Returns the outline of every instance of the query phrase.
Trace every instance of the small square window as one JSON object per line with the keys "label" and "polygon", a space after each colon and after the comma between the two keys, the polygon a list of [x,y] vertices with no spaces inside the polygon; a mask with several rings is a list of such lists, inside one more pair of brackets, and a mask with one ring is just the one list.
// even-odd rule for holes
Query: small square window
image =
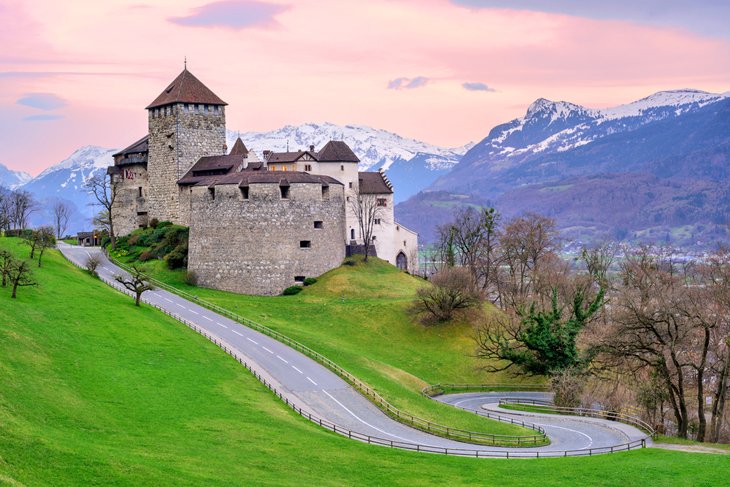
{"label": "small square window", "polygon": [[209,187],[211,188],[208,188],[209,195],[211,196],[211,199],[215,200],[215,188],[213,187]]}
{"label": "small square window", "polygon": [[281,199],[288,199],[289,197],[289,186],[280,186],[280,191]]}
{"label": "small square window", "polygon": [[329,187],[327,186],[322,186],[322,195],[323,199],[329,199]]}
{"label": "small square window", "polygon": [[384,198],[378,198],[376,203],[378,207],[386,207],[387,205],[387,200]]}
{"label": "small square window", "polygon": [[351,182],[349,182],[349,189],[352,189],[353,187],[353,183]]}
{"label": "small square window", "polygon": [[372,236],[371,240],[374,241],[376,240],[376,236]]}
{"label": "small square window", "polygon": [[242,199],[247,200],[249,199],[249,187],[247,186],[243,186],[245,187],[240,187],[240,191],[241,193]]}
{"label": "small square window", "polygon": [[323,227],[323,221],[314,221],[314,228],[317,229],[322,229]]}
{"label": "small square window", "polygon": [[298,283],[303,283],[305,279],[305,276],[295,276],[294,279],[295,282]]}
{"label": "small square window", "polygon": [[374,218],[374,223],[375,225],[379,225],[381,224],[381,220],[380,218],[376,218],[375,220]]}
{"label": "small square window", "polygon": [[310,164],[305,164],[305,169],[304,167],[305,172],[311,172],[312,170],[312,165]]}
{"label": "small square window", "polygon": [[344,171],[344,165],[341,165],[341,171]]}
{"label": "small square window", "polygon": [[300,246],[300,248],[311,248],[311,241],[305,240],[303,240],[299,242]]}

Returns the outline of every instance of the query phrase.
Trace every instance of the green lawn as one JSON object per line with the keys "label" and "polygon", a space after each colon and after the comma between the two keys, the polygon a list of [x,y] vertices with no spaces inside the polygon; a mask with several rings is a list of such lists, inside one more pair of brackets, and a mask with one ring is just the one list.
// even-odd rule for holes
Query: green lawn
{"label": "green lawn", "polygon": [[465,323],[433,327],[425,327],[415,321],[407,310],[416,290],[425,281],[404,273],[384,261],[372,258],[366,264],[360,258],[357,265],[339,267],[320,277],[317,283],[295,296],[262,297],[241,295],[190,286],[184,283],[184,270],[169,271],[162,261],[146,262],[149,274],[166,283],[274,329],[318,351],[373,387],[391,403],[405,411],[443,425],[487,433],[533,435],[535,431],[490,420],[426,398],[419,392],[427,385],[439,383],[488,383],[519,382],[516,378],[507,375],[486,373],[480,368],[485,364],[474,356],[475,347],[473,328]]}
{"label": "green lawn", "polygon": [[[321,429],[293,413],[233,359],[199,335],[150,307],[135,308],[131,300],[65,262],[54,250],[36,274],[40,286],[22,289],[17,300],[11,300],[7,288],[0,291],[0,484],[13,485],[196,486],[229,485],[439,485],[561,486],[566,485],[616,486],[646,485],[699,486],[723,485],[730,465],[729,456],[646,450],[599,457],[540,460],[481,460],[405,452],[358,443]],[[0,246],[24,255],[28,252],[10,239],[0,239]]]}

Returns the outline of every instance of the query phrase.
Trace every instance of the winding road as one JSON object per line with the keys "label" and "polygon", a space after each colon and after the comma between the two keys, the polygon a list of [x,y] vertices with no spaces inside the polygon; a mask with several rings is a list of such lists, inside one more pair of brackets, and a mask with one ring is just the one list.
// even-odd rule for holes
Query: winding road
{"label": "winding road", "polygon": [[[543,426],[551,441],[549,446],[521,448],[501,448],[459,442],[426,433],[393,420],[332,371],[305,355],[265,335],[177,295],[160,289],[143,293],[143,300],[182,320],[192,323],[210,335],[217,337],[242,356],[253,369],[281,392],[282,396],[305,411],[345,429],[365,435],[423,447],[446,448],[473,455],[478,451],[483,456],[503,456],[508,452],[513,456],[535,456],[536,451],[542,456],[555,456],[588,454],[588,449],[608,449],[646,438],[646,434],[635,427],[601,419],[516,412],[497,409],[499,399],[506,396],[536,399],[549,399],[545,393],[475,393],[442,395],[434,399],[470,411],[488,411]],[[83,268],[90,255],[99,255],[102,263],[97,270],[103,280],[114,287],[113,276],[127,273],[107,260],[98,248],[80,247],[59,243],[59,249],[67,259]]]}

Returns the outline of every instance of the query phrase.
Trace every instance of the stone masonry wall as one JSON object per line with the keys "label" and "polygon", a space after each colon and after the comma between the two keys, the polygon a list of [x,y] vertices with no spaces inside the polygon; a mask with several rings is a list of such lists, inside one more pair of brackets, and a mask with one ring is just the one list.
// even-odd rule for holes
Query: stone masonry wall
{"label": "stone masonry wall", "polygon": [[149,110],[149,153],[148,158],[149,198],[149,217],[181,224],[187,224],[189,219],[188,212],[180,213],[178,180],[185,174],[200,157],[224,154],[226,150],[225,141],[225,109],[221,106],[184,104],[180,103]]}
{"label": "stone masonry wall", "polygon": [[[295,284],[295,276],[316,277],[341,264],[345,253],[342,237],[345,231],[344,191],[341,185],[330,185],[329,198],[323,199],[321,185],[317,183],[297,183],[291,185],[288,199],[281,199],[279,184],[251,184],[249,190],[249,200],[244,200],[241,190],[235,185],[216,185],[214,198],[207,187],[194,187],[191,194],[192,202],[188,269],[196,275],[199,285],[245,294],[271,295],[280,294],[285,288]],[[310,248],[301,248],[300,241],[310,241]],[[315,221],[321,222],[322,228],[315,228]]]}
{"label": "stone masonry wall", "polygon": [[[141,225],[147,225],[148,221],[147,197],[149,193],[148,188],[147,172],[143,165],[123,166],[121,173],[113,176],[117,182],[117,192],[112,210],[115,234],[120,237],[130,233]],[[138,196],[142,187],[142,197]]]}

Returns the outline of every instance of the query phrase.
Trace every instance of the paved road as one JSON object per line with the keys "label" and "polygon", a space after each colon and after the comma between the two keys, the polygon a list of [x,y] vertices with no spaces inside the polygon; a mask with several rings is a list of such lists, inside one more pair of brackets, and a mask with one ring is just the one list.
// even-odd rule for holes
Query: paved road
{"label": "paved road", "polygon": [[[566,417],[520,418],[544,426],[552,441],[550,446],[535,448],[499,448],[458,442],[425,433],[392,420],[342,379],[328,369],[301,353],[269,337],[169,292],[160,289],[143,293],[144,300],[196,325],[226,342],[289,399],[313,414],[354,432],[390,440],[428,446],[475,451],[495,450],[525,453],[538,451],[545,452],[605,447],[627,443],[628,438],[640,438],[644,436],[640,431],[623,425],[618,429],[615,423],[597,420],[587,422]],[[125,272],[103,257],[98,248],[88,248],[59,244],[59,249],[69,259],[83,267],[90,254],[99,254],[103,263],[97,270],[102,278],[110,279]],[[498,395],[488,394],[461,394],[442,396],[439,400],[462,408],[476,410],[486,404],[498,402]],[[516,393],[508,393],[512,398]]]}

